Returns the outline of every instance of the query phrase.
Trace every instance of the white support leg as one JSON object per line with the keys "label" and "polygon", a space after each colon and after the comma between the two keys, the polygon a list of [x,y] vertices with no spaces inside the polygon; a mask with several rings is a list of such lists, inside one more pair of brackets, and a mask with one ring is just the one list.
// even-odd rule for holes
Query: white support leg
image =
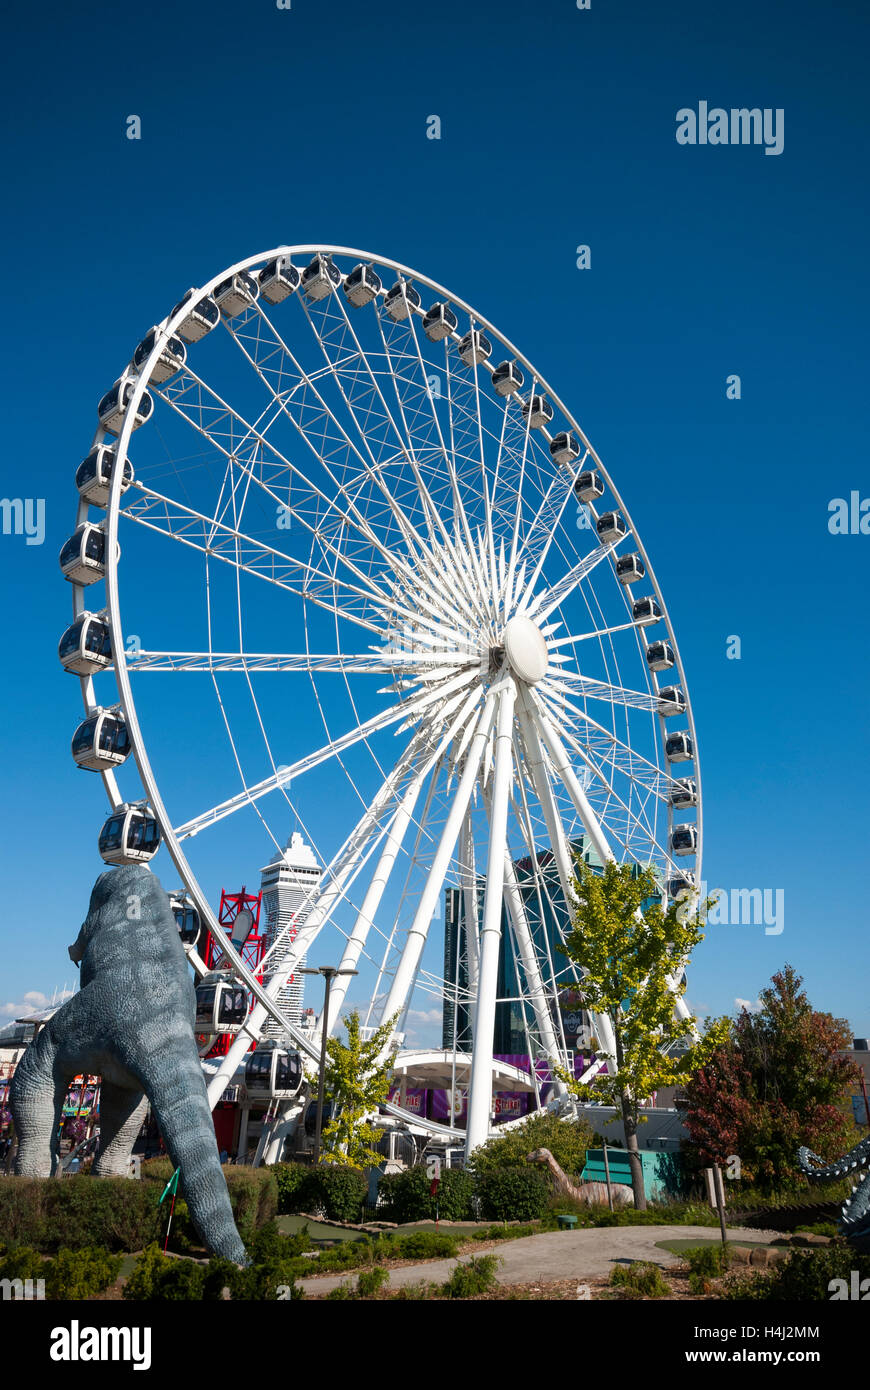
{"label": "white support leg", "polygon": [[480,971],[469,1092],[466,1143],[466,1160],[488,1138],[492,1100],[493,1046],[502,906],[504,899],[504,865],[507,840],[507,818],[513,771],[513,726],[516,686],[509,674],[499,686],[499,704],[495,751],[485,898],[480,937]]}
{"label": "white support leg", "polygon": [[381,1017],[385,1020],[402,1012],[414,979],[443,883],[456,843],[463,818],[468,807],[492,724],[495,707],[495,696],[490,689],[470,745],[454,801],[449,813],[411,926]]}

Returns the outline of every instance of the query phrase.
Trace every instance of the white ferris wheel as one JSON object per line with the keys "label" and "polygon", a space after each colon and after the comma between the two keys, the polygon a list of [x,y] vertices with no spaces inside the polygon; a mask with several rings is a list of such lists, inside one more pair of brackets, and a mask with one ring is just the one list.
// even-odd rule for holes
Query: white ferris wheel
{"label": "white ferris wheel", "polygon": [[[576,854],[654,866],[666,900],[701,877],[701,799],[693,716],[676,640],[643,543],[613,482],[573,417],[524,356],[478,313],[432,280],[395,262],[345,247],[285,246],[240,262],[188,294],[144,339],[99,408],[99,427],[78,475],[78,526],[60,556],[73,592],[73,622],[59,643],[62,665],[80,676],[86,714],[72,742],[76,763],[101,774],[111,807],[99,844],[106,863],[146,861],[165,844],[190,899],[252,1001],[247,1023],[209,1084],[214,1102],[270,1017],[311,1057],[318,1045],[282,1014],[276,995],[306,953],[360,973],[370,1025],[394,1017],[401,1046],[410,1010],[449,1011],[455,1029],[444,1052],[468,1093],[468,1151],[490,1132],[501,936],[509,936],[520,1019],[531,1057],[568,1058],[559,989],[573,978],[540,924],[566,921]],[[273,944],[282,971],[265,989],[219,929],[197,864],[233,861],[244,833],[280,850],[293,817],[313,847],[322,870],[293,932]],[[443,908],[449,889],[461,920],[462,970],[445,961]],[[337,1026],[350,975],[334,982],[328,1026]],[[588,1020],[602,1052],[613,1039],[607,1018]],[[421,1122],[433,1132],[453,1133],[450,1120]]]}

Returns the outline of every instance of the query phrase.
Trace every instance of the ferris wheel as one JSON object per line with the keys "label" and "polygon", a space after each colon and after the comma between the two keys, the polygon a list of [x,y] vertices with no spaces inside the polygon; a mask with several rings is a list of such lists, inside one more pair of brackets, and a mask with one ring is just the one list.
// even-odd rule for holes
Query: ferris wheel
{"label": "ferris wheel", "polygon": [[[452,1057],[454,1087],[468,1087],[467,1148],[486,1140],[491,1118],[496,1010],[506,1003],[503,960],[508,945],[516,979],[511,999],[531,1057],[567,1059],[562,993],[574,978],[551,938],[564,932],[573,897],[574,855],[652,866],[665,901],[693,888],[701,875],[701,791],[692,712],[676,639],[644,545],[611,478],[571,414],[527,359],[474,309],[428,278],[395,262],[343,247],[281,247],[238,263],[187,294],[144,338],[98,408],[99,427],[77,474],[78,523],[59,560],[73,591],[73,622],[60,639],[60,662],[80,678],[86,716],[72,739],[75,762],[101,775],[111,806],[99,843],[106,863],[148,861],[164,844],[192,904],[253,1001],[245,1026],[209,1085],[213,1102],[270,1017],[311,1057],[316,1044],[282,1013],[277,993],[310,949],[358,975],[367,1025],[393,1019],[400,1060],[410,1051],[409,1019],[445,1017],[441,1049]],[[257,844],[280,852],[290,821],[301,828],[321,867],[292,932],[280,933],[270,950],[281,971],[264,988],[218,926],[202,876]],[[352,976],[334,980],[327,1025],[336,1028]],[[614,1050],[609,1019],[588,1019],[599,1053]],[[446,948],[448,906],[460,925]]]}

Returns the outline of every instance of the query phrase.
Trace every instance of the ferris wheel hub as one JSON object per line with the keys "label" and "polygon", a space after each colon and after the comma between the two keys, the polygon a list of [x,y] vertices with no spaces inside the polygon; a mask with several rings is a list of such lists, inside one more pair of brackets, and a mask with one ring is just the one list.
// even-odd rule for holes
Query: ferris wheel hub
{"label": "ferris wheel hub", "polygon": [[546,641],[537,625],[530,619],[521,615],[515,615],[506,625],[503,638],[506,657],[514,673],[527,684],[536,684],[545,674],[549,664],[549,653]]}

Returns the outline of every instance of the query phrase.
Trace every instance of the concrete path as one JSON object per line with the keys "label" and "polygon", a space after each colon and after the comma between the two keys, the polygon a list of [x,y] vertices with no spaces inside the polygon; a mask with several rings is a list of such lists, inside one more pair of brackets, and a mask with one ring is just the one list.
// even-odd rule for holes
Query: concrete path
{"label": "concrete path", "polygon": [[[491,1249],[504,1260],[497,1272],[497,1281],[503,1284],[537,1284],[564,1279],[608,1276],[614,1265],[640,1259],[664,1267],[679,1264],[680,1258],[657,1246],[659,1241],[683,1239],[709,1240],[718,1236],[718,1228],[706,1226],[662,1225],[589,1228],[581,1230],[551,1232],[500,1242]],[[394,1288],[420,1281],[444,1282],[460,1260],[444,1259],[391,1269],[389,1286]],[[343,1282],[355,1282],[356,1270],[341,1275],[297,1280],[309,1295],[325,1294]],[[736,1228],[728,1230],[728,1236],[736,1240],[764,1244],[782,1236],[779,1232]],[[463,1262],[471,1256],[461,1256]]]}

